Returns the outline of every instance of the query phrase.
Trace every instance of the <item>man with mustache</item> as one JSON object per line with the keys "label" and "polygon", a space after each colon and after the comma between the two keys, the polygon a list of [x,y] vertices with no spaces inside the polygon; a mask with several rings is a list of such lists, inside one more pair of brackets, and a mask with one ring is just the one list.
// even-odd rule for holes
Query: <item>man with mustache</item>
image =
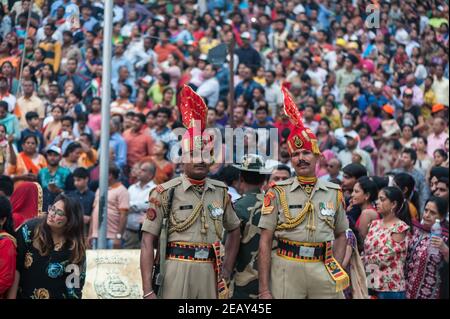
{"label": "man with mustache", "polygon": [[[314,299],[321,298],[344,298],[342,291],[349,285],[349,278],[340,265],[344,256],[346,245],[345,230],[349,227],[344,208],[344,197],[340,187],[336,184],[320,180],[315,175],[315,168],[320,155],[317,139],[311,130],[303,126],[300,113],[289,92],[283,87],[284,105],[285,111],[295,125],[288,138],[289,151],[296,176],[287,180],[271,184],[269,189],[265,195],[259,225],[261,232],[258,261],[259,279],[259,298],[263,299],[278,298]],[[277,240],[277,249],[272,251],[272,239]]]}
{"label": "man with mustache", "polygon": [[[149,195],[149,207],[142,227],[141,266],[144,299],[156,298],[156,288],[158,297],[166,299],[194,299],[229,298],[227,285],[239,247],[240,233],[239,229],[240,223],[227,192],[227,187],[224,183],[207,178],[212,163],[205,160],[203,156],[210,140],[204,138],[202,134],[206,124],[207,107],[202,99],[190,88],[185,85],[180,93],[180,108],[183,118],[183,123],[188,129],[181,141],[183,157],[188,159],[194,154],[194,161],[183,161],[184,174],[156,187]],[[225,255],[223,259],[220,243],[226,231]],[[154,242],[159,238],[159,250],[155,258],[154,254]],[[197,161],[196,153],[202,153],[201,161]],[[152,283],[152,271],[155,264],[155,269]]]}

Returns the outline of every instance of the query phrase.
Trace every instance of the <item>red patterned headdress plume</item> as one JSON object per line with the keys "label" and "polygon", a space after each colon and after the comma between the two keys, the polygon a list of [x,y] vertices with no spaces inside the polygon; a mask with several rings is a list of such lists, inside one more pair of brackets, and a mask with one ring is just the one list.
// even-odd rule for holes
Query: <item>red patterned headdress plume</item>
{"label": "red patterned headdress plume", "polygon": [[285,114],[289,117],[291,121],[296,127],[291,131],[287,141],[289,150],[291,154],[296,150],[303,149],[309,150],[315,154],[320,156],[320,151],[318,145],[317,139],[313,132],[309,128],[305,128],[303,123],[301,114],[290,93],[285,87],[282,87],[282,90],[284,102],[284,110]]}
{"label": "red patterned headdress plume", "polygon": [[191,87],[184,85],[179,94],[179,102],[178,106],[182,117],[182,121],[187,130],[182,139],[182,148],[183,152],[189,152],[194,150],[194,148],[201,150],[208,141],[202,139],[202,134],[206,127],[207,107],[204,101],[197,93],[193,91]]}

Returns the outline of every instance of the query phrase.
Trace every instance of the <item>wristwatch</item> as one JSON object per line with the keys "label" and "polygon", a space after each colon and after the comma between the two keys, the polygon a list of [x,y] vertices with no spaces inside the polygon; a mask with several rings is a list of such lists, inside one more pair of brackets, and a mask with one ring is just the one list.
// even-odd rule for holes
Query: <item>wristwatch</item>
{"label": "wristwatch", "polygon": [[122,234],[118,233],[117,233],[115,237],[117,238],[115,239],[121,240],[122,238]]}

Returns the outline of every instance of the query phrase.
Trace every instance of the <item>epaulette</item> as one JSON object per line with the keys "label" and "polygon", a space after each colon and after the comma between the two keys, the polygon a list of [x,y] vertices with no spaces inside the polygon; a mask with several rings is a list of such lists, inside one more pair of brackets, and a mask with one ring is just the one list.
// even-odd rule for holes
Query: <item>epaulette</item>
{"label": "epaulette", "polygon": [[338,190],[341,190],[341,186],[335,183],[330,182],[326,181],[323,181],[324,186],[327,186],[325,187],[334,189]]}
{"label": "epaulette", "polygon": [[207,178],[209,179],[207,179],[210,184],[215,186],[224,188],[228,188],[228,186],[223,182],[217,180],[211,179]]}
{"label": "epaulette", "polygon": [[276,182],[275,181],[271,181],[268,185],[268,188],[272,188],[276,186]]}
{"label": "epaulette", "polygon": [[162,193],[167,190],[171,188],[175,187],[182,183],[181,177],[178,177],[162,184],[157,185],[155,189],[158,193]]}
{"label": "epaulette", "polygon": [[275,182],[276,186],[284,186],[291,185],[293,182],[295,177],[291,177],[291,178],[281,181]]}

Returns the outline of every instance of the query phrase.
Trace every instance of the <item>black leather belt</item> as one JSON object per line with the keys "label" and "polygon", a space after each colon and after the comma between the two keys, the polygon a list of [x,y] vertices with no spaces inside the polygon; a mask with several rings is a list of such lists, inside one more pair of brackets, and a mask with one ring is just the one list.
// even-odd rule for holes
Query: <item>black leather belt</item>
{"label": "black leather belt", "polygon": [[279,239],[278,242],[277,254],[280,256],[286,257],[303,261],[319,261],[324,259],[325,248],[323,243],[303,243],[305,244],[290,241],[281,239]]}
{"label": "black leather belt", "polygon": [[182,245],[171,243],[169,243],[166,252],[167,257],[170,259],[178,259],[196,261],[215,261],[215,256],[214,249],[210,246]]}

